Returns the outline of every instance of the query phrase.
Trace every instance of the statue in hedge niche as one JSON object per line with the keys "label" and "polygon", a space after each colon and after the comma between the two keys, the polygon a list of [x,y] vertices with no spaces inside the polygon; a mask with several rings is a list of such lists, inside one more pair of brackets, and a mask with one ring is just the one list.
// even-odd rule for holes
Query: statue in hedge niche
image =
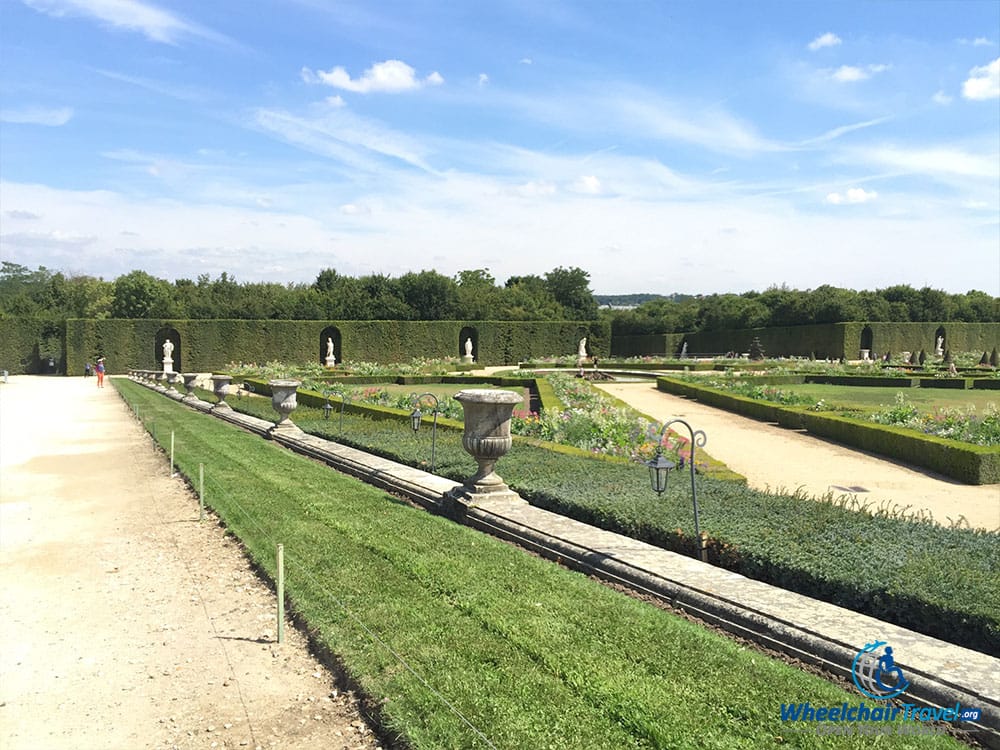
{"label": "statue in hedge niche", "polygon": [[943,356],[944,352],[943,345],[944,347],[944,337],[938,334],[936,341],[936,345],[935,352],[936,356]]}
{"label": "statue in hedge niche", "polygon": [[336,359],[334,352],[334,344],[332,337],[328,337],[326,347],[326,352],[325,365],[328,367],[335,367]]}
{"label": "statue in hedge niche", "polygon": [[168,337],[162,345],[163,358],[162,363],[164,373],[168,373],[173,371],[173,364],[172,353],[174,349],[174,345]]}
{"label": "statue in hedge niche", "polygon": [[471,364],[474,362],[473,351],[473,344],[471,336],[464,341],[464,354],[461,361],[465,364]]}
{"label": "statue in hedge niche", "polygon": [[587,337],[582,337],[579,342],[577,356],[577,366],[579,369],[579,374],[581,377],[583,373],[582,369],[587,358]]}

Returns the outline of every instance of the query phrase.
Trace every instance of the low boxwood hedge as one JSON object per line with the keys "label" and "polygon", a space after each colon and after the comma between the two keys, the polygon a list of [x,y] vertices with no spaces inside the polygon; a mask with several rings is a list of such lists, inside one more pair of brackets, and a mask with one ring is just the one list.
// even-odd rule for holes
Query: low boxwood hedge
{"label": "low boxwood hedge", "polygon": [[812,433],[850,446],[926,468],[969,484],[990,484],[1000,482],[1000,448],[993,446],[978,446],[945,439],[904,428],[882,425],[829,413],[811,411],[800,407],[789,407],[743,397],[698,384],[661,377],[656,380],[659,390],[695,399],[703,403],[756,419],[795,429],[804,429]]}

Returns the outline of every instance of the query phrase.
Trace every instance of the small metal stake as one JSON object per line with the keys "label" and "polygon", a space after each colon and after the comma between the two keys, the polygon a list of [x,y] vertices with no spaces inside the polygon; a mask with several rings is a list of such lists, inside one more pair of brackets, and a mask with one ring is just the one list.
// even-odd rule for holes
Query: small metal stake
{"label": "small metal stake", "polygon": [[284,549],[283,544],[277,544],[277,639],[279,644],[284,643]]}
{"label": "small metal stake", "polygon": [[174,464],[175,446],[175,434],[172,429],[170,440],[170,477],[173,478],[176,476],[174,470],[175,462]]}
{"label": "small metal stake", "polygon": [[204,521],[204,467],[203,463],[199,463],[199,521]]}

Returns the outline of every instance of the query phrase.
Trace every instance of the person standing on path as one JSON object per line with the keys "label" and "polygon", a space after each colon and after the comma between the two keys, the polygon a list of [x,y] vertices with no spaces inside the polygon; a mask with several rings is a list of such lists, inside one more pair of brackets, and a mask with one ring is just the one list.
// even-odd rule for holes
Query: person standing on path
{"label": "person standing on path", "polygon": [[97,381],[97,385],[100,389],[104,387],[104,381],[105,369],[104,358],[102,357],[97,359],[96,367]]}

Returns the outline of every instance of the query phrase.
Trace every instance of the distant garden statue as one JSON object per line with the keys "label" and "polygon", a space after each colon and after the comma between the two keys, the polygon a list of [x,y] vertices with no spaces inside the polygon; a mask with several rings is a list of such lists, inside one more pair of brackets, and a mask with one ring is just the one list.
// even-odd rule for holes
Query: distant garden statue
{"label": "distant garden statue", "polygon": [[173,372],[173,364],[172,353],[174,349],[174,345],[168,337],[162,345],[163,358],[162,362],[163,366],[163,373]]}
{"label": "distant garden statue", "polygon": [[761,361],[765,359],[765,353],[762,345],[758,337],[754,336],[751,342],[749,350],[749,359],[755,361]]}
{"label": "distant garden statue", "polygon": [[587,337],[582,337],[579,342],[577,356],[577,367],[582,368],[587,359]]}
{"label": "distant garden statue", "polygon": [[334,367],[336,363],[336,358],[334,352],[334,344],[331,336],[327,338],[327,346],[325,364],[328,367]]}
{"label": "distant garden statue", "polygon": [[467,364],[471,364],[474,362],[473,351],[473,343],[471,337],[467,338],[464,344],[464,354],[462,358],[463,363]]}

